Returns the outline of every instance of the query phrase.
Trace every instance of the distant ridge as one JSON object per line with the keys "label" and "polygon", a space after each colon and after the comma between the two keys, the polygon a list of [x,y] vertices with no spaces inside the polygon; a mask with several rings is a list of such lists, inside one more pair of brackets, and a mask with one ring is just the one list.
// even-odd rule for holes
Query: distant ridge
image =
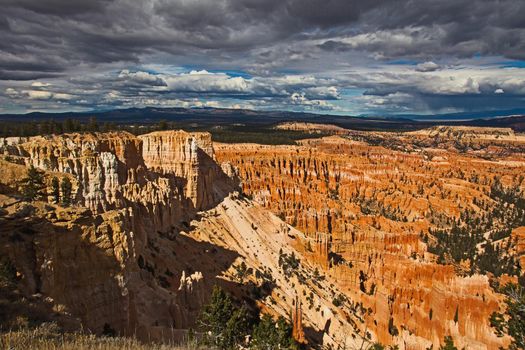
{"label": "distant ridge", "polygon": [[125,124],[146,123],[156,123],[163,120],[179,123],[181,128],[191,124],[204,128],[220,125],[243,124],[254,126],[267,126],[285,122],[297,121],[302,122],[327,123],[351,129],[362,130],[415,130],[437,125],[487,126],[496,127],[508,127],[519,132],[525,131],[525,109],[518,109],[502,111],[493,111],[470,113],[461,113],[434,115],[409,115],[375,116],[347,116],[285,111],[259,111],[244,109],[196,108],[167,108],[146,107],[142,108],[117,109],[100,111],[78,112],[59,112],[55,113],[41,112],[35,112],[24,114],[0,114],[0,121],[15,122],[48,119],[62,120],[69,118],[84,120],[94,116],[101,121],[105,121]]}
{"label": "distant ridge", "polygon": [[413,120],[426,121],[454,121],[452,120],[461,121],[472,120],[500,118],[525,115],[525,108],[520,108],[518,109],[501,110],[493,111],[469,112],[462,112],[442,114],[428,115],[408,114],[396,115],[402,118]]}

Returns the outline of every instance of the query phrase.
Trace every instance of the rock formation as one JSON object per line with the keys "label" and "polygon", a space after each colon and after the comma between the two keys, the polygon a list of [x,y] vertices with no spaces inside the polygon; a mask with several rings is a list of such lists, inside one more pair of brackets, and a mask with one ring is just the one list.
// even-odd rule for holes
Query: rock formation
{"label": "rock formation", "polygon": [[[351,311],[336,311],[330,303],[335,293],[331,279],[315,280],[311,276],[315,268],[304,261],[297,270],[284,272],[279,263],[279,254],[300,254],[291,243],[303,233],[293,229],[273,214],[234,192],[236,181],[222,171],[235,175],[237,171],[226,162],[220,166],[215,162],[209,134],[191,134],[183,132],[160,132],[136,137],[128,133],[76,134],[1,141],[1,175],[0,249],[15,265],[23,292],[51,302],[63,313],[77,318],[83,329],[98,333],[109,330],[143,339],[180,339],[192,327],[213,286],[217,283],[242,299],[254,299],[264,312],[288,317],[296,294],[307,295],[311,306],[301,314],[297,337],[308,337],[318,343],[335,346],[342,341],[351,343],[360,329],[346,323]],[[25,176],[27,166],[32,164],[45,171],[46,182],[53,177],[69,177],[73,180],[74,204],[65,208],[44,200],[26,202],[17,197],[17,182]],[[240,284],[234,268],[244,261],[253,273],[244,277]]]}
{"label": "rock formation", "polygon": [[301,344],[305,344],[305,338],[303,326],[303,314],[302,305],[297,295],[294,302],[295,304],[292,313],[292,335],[297,342]]}
{"label": "rock formation", "polygon": [[[210,135],[205,133],[190,134],[182,132],[160,132],[136,137],[127,133],[76,134],[1,141],[1,151],[10,161],[2,161],[2,183],[7,193],[15,193],[16,181],[24,176],[26,167],[31,164],[45,171],[47,178],[71,176],[74,182],[74,207],[64,208],[51,204],[17,202],[9,197],[4,199],[9,205],[1,231],[9,236],[3,243],[21,273],[21,282],[27,294],[40,293],[64,305],[67,311],[82,318],[82,326],[99,333],[105,324],[122,334],[161,338],[170,329],[186,329],[192,325],[214,279],[203,280],[201,271],[195,269],[184,256],[201,249],[195,243],[191,250],[184,247],[194,242],[189,238],[176,240],[177,233],[186,228],[198,211],[214,205],[232,189],[228,178],[214,161]],[[12,173],[18,176],[5,176]]]}
{"label": "rock formation", "polygon": [[[473,156],[448,148],[450,140],[435,147],[429,137],[400,134],[394,137],[376,133],[349,134],[344,138],[335,136],[303,141],[299,146],[212,145],[210,134],[167,131],[137,136],[123,132],[0,139],[0,251],[15,264],[24,294],[52,301],[60,312],[76,317],[84,328],[99,333],[108,328],[125,335],[135,335],[142,339],[180,339],[194,323],[214,284],[219,284],[241,300],[251,300],[265,312],[290,318],[296,339],[333,347],[357,347],[374,342],[399,345],[401,349],[422,349],[439,345],[445,335],[452,335],[457,345],[477,349],[495,349],[508,343],[508,337],[498,338],[488,324],[490,314],[501,307],[502,297],[490,287],[488,275],[464,276],[465,266],[436,263],[437,257],[427,250],[434,239],[429,230],[446,227],[459,220],[467,208],[484,216],[495,201],[488,192],[497,179],[505,185],[525,186],[519,177],[525,164],[519,139],[507,148],[481,148]],[[18,194],[17,184],[31,164],[44,171],[48,185],[53,177],[69,177],[73,184],[74,204],[67,208],[44,199],[27,203]],[[512,236],[493,243],[514,242],[512,252],[523,260],[522,228],[514,229]],[[238,267],[244,263],[250,272],[240,275]],[[372,145],[381,138],[385,147]]]}
{"label": "rock formation", "polygon": [[[513,140],[507,149],[508,155],[495,160],[488,160],[441,148],[419,148],[418,141],[406,142],[407,134],[385,136],[383,144],[397,145],[395,137],[403,138],[403,150],[372,146],[361,136],[372,137],[365,132],[354,138],[329,137],[303,141],[301,146],[265,146],[252,144],[234,145],[216,145],[217,158],[237,166],[244,193],[308,236],[294,246],[335,280],[339,290],[352,303],[369,311],[362,317],[368,331],[374,332],[380,342],[415,349],[424,349],[431,345],[438,346],[445,335],[453,335],[456,345],[479,349],[495,349],[507,343],[506,338],[498,338],[488,324],[489,315],[500,307],[502,298],[489,285],[487,276],[476,274],[470,277],[461,277],[453,266],[437,264],[435,256],[427,251],[428,244],[423,240],[430,229],[444,226],[462,215],[466,209],[487,214],[490,205],[482,206],[481,202],[494,203],[487,193],[495,177],[501,178],[508,184],[517,184],[525,163],[521,152],[512,152],[513,147],[523,147]],[[479,155],[494,152],[489,148]]]}

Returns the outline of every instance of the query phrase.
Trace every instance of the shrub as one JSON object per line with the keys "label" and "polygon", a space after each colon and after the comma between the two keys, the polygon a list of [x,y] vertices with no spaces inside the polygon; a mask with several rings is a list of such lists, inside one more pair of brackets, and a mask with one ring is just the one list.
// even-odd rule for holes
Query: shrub
{"label": "shrub", "polygon": [[439,350],[458,350],[455,346],[453,340],[451,336],[445,336],[444,340],[444,344],[440,346]]}
{"label": "shrub", "polygon": [[71,204],[72,198],[72,185],[70,179],[67,177],[63,177],[61,183],[62,200],[61,202],[63,206],[68,206]]}
{"label": "shrub", "polygon": [[5,257],[0,259],[0,286],[5,287],[12,287],[15,283],[16,285],[16,270],[11,262],[8,258]]}
{"label": "shrub", "polygon": [[504,334],[510,335],[513,339],[509,347],[510,350],[525,349],[525,291],[523,287],[513,284],[508,284],[499,291],[506,295],[505,301],[507,308],[505,314],[497,313],[493,313],[490,318],[490,323],[492,327],[496,329],[496,333],[500,336]]}

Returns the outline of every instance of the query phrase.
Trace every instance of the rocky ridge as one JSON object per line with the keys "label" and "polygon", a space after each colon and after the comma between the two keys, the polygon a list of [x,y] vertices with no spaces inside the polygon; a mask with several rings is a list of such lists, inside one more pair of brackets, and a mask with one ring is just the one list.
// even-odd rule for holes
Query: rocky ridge
{"label": "rocky ridge", "polygon": [[125,335],[154,336],[157,329],[176,327],[183,329],[193,325],[200,306],[205,299],[208,286],[199,291],[199,284],[204,284],[197,271],[187,272],[185,262],[176,258],[176,253],[185,254],[180,246],[172,242],[173,250],[164,256],[160,255],[155,242],[160,239],[172,240],[182,227],[186,227],[199,210],[212,207],[233,189],[231,181],[214,161],[210,134],[189,134],[181,131],[149,134],[139,138],[127,133],[75,134],[2,141],[2,150],[10,162],[2,161],[2,173],[15,175],[2,177],[3,187],[8,194],[15,192],[16,182],[24,176],[26,167],[32,165],[45,171],[49,182],[51,176],[68,176],[73,179],[74,207],[65,208],[52,204],[18,202],[10,197],[5,198],[6,213],[2,230],[6,235],[5,247],[21,272],[21,282],[27,294],[41,294],[54,300],[69,313],[81,317],[83,326],[99,333],[106,324]]}
{"label": "rocky ridge", "polygon": [[[210,134],[180,132],[157,132],[136,137],[127,133],[76,134],[1,140],[0,149],[3,154],[0,202],[3,208],[0,213],[0,249],[15,265],[23,293],[52,304],[57,312],[72,318],[85,329],[99,334],[110,329],[120,334],[158,340],[180,338],[192,327],[213,286],[219,284],[242,300],[252,300],[265,312],[288,317],[298,295],[302,303],[315,303],[315,308],[304,308],[304,326],[308,340],[335,347],[338,343],[361,344],[370,340],[360,338],[365,329],[348,321],[354,312],[347,307],[335,308],[331,302],[336,293],[331,278],[310,282],[314,267],[305,260],[298,271],[284,272],[279,262],[284,254],[301,256],[291,243],[303,233],[290,227],[272,213],[236,193],[235,169],[226,164],[216,164]],[[17,197],[17,182],[24,177],[29,164],[44,171],[47,183],[54,176],[72,178],[75,205],[65,208],[45,200],[26,202]],[[243,262],[251,272],[240,277],[237,270]]]}
{"label": "rocky ridge", "polygon": [[489,161],[445,149],[419,149],[408,141],[404,145],[412,151],[399,151],[371,145],[361,139],[355,140],[333,136],[314,140],[304,140],[300,146],[265,146],[253,144],[215,146],[219,161],[230,161],[238,170],[246,194],[307,235],[305,240],[295,242],[296,248],[336,280],[337,287],[351,304],[363,306],[370,313],[363,317],[363,323],[385,344],[393,343],[413,349],[425,349],[431,345],[438,346],[445,335],[453,335],[456,345],[479,349],[495,349],[509,341],[496,336],[488,323],[489,315],[500,307],[501,297],[491,289],[488,276],[476,274],[463,278],[452,265],[437,264],[435,256],[429,252],[425,236],[429,231],[458,219],[467,208],[482,214],[493,201],[487,194],[494,178],[499,177],[508,185],[517,183],[524,165],[522,154],[514,153],[497,161]]}
{"label": "rocky ridge", "polygon": [[[439,345],[445,335],[452,335],[457,345],[477,349],[495,349],[508,343],[508,338],[498,338],[488,324],[490,314],[501,307],[501,297],[491,289],[487,275],[459,276],[455,266],[437,264],[423,236],[430,230],[460,217],[465,207],[481,211],[493,201],[486,192],[497,175],[504,184],[515,184],[525,162],[518,152],[494,162],[443,149],[412,146],[411,151],[399,151],[372,145],[360,138],[335,136],[303,141],[300,146],[212,145],[210,134],[168,131],[136,136],[126,133],[77,134],[0,140],[1,166],[0,187],[0,249],[15,263],[25,294],[52,301],[56,310],[75,318],[86,328],[100,334],[107,326],[123,335],[135,335],[143,340],[182,337],[194,323],[214,284],[219,284],[242,300],[252,301],[265,312],[286,316],[300,303],[307,340],[325,346],[358,348],[376,341],[399,345],[401,349],[422,349]],[[24,202],[17,197],[17,181],[24,177],[29,164],[45,171],[47,182],[54,176],[72,178],[75,205],[66,208],[48,201]],[[521,237],[519,228],[513,235]]]}

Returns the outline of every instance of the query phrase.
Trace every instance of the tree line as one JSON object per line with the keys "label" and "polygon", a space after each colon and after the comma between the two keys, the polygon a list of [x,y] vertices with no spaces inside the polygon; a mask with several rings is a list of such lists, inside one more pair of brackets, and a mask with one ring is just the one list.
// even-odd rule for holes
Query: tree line
{"label": "tree line", "polygon": [[142,124],[134,123],[119,124],[112,122],[106,122],[100,123],[94,116],[83,120],[69,118],[59,121],[53,119],[43,120],[21,121],[14,122],[0,121],[0,137],[22,137],[79,132],[99,132],[122,131],[127,131],[136,134],[140,134],[154,131],[167,130],[175,128],[175,124],[162,120],[157,123],[150,123]]}

